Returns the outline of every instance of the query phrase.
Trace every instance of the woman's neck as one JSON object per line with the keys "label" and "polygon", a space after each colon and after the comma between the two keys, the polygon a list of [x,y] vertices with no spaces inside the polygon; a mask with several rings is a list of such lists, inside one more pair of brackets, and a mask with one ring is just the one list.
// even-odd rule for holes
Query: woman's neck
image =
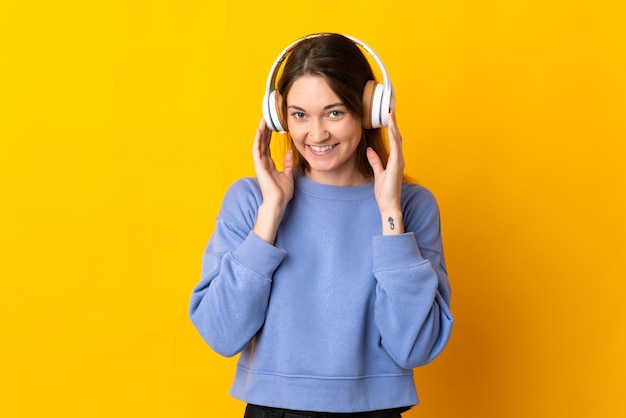
{"label": "woman's neck", "polygon": [[315,172],[308,169],[303,174],[313,182],[327,185],[343,187],[354,187],[366,184],[373,180],[371,178],[366,176],[356,170],[349,174],[345,175],[339,175],[332,173],[325,173]]}

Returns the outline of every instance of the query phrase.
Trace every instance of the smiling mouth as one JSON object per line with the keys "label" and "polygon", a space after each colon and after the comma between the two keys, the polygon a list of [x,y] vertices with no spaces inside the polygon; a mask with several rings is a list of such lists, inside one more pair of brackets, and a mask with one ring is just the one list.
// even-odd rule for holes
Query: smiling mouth
{"label": "smiling mouth", "polygon": [[328,151],[332,149],[335,145],[319,146],[309,145],[309,146],[314,152],[318,152],[319,153]]}

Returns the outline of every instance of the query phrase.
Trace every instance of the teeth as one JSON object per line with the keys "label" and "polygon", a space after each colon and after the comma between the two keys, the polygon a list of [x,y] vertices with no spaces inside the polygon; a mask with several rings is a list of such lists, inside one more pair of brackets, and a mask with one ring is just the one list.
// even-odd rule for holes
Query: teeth
{"label": "teeth", "polygon": [[316,152],[324,152],[329,150],[332,149],[333,146],[331,145],[321,147],[319,146],[315,146],[311,145],[310,147]]}

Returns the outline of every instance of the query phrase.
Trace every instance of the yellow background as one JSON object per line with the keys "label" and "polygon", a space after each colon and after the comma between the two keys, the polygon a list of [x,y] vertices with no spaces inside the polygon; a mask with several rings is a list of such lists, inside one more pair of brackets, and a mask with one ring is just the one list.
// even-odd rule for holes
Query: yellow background
{"label": "yellow background", "polygon": [[622,0],[573,1],[561,0],[480,0],[295,2],[291,1],[57,1],[4,1],[0,7],[0,75],[1,293],[0,417],[241,417],[244,405],[228,396],[235,361],[212,354],[186,318],[189,295],[199,278],[200,259],[226,188],[238,177],[253,174],[249,148],[261,113],[260,101],[271,62],[288,43],[313,31],[337,31],[362,39],[381,56],[394,82],[409,174],[433,191],[440,202],[456,324],[448,349],[433,363],[415,371],[422,404],[406,417],[609,417],[626,415],[626,262],[626,202],[626,3]]}

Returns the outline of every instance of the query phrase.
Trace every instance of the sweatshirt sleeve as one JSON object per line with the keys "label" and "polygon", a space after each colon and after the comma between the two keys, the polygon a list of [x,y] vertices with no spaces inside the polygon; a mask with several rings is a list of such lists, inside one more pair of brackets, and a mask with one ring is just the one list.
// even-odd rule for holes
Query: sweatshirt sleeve
{"label": "sweatshirt sleeve", "polygon": [[226,194],[214,231],[203,255],[201,279],[192,292],[189,311],[190,319],[208,345],[219,354],[230,357],[238,353],[247,345],[264,323],[273,273],[283,260],[285,251],[265,242],[252,231],[260,197],[251,180],[237,182]]}
{"label": "sweatshirt sleeve", "polygon": [[375,237],[373,243],[373,273],[377,281],[375,312],[376,324],[382,337],[382,345],[399,366],[409,369],[423,365],[431,361],[441,353],[448,341],[451,333],[453,321],[449,306],[451,293],[443,253],[439,212],[435,199],[429,191],[423,188],[413,189],[403,201],[403,212],[406,234]]}

